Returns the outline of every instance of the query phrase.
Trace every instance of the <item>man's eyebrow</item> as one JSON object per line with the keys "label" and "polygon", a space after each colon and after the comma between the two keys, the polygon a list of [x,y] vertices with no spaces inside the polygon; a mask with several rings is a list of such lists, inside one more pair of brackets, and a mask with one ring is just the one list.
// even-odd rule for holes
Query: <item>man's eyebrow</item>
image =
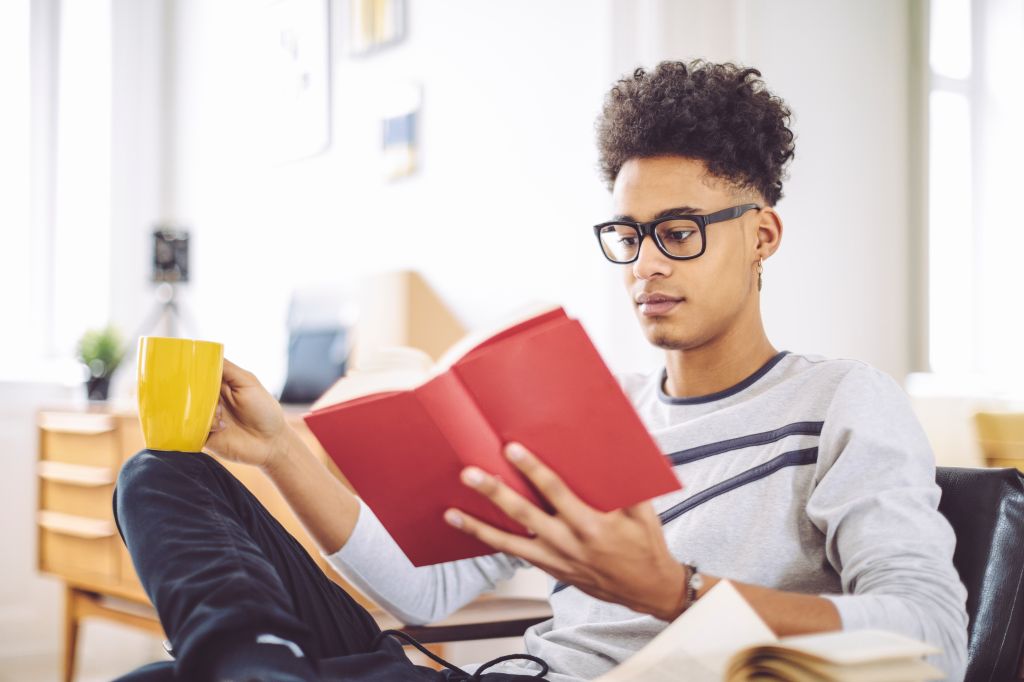
{"label": "man's eyebrow", "polygon": [[[688,206],[680,206],[667,209],[661,211],[653,218],[656,220],[665,217],[692,214],[700,214],[702,209]],[[620,214],[613,217],[613,220],[620,220],[638,222],[629,215]]]}

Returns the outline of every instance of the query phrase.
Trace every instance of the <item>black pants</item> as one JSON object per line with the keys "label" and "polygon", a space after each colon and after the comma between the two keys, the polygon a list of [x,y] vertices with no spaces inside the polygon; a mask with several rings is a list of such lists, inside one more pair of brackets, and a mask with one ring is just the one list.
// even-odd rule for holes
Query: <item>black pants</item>
{"label": "black pants", "polygon": [[[448,669],[440,672],[410,663],[398,642],[384,635],[368,612],[340,587],[328,579],[304,549],[226,469],[207,454],[143,451],[124,464],[114,494],[114,516],[146,593],[155,606],[175,654],[175,663],[151,664],[121,679],[126,680],[204,680],[216,655],[239,642],[252,642],[258,634],[269,633],[296,643],[318,667],[322,680],[419,680],[435,682],[462,679],[461,673]],[[488,682],[510,682],[537,678],[487,672],[481,677]]]}

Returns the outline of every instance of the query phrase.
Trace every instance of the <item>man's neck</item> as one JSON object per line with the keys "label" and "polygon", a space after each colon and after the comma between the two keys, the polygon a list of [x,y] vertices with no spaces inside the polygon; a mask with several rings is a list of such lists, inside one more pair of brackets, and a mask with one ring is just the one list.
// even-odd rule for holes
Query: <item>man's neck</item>
{"label": "man's neck", "polygon": [[755,333],[745,330],[738,330],[712,342],[694,349],[666,351],[666,380],[664,389],[669,396],[682,398],[697,397],[711,394],[730,388],[756,372],[778,352],[769,341],[762,327],[758,325]]}

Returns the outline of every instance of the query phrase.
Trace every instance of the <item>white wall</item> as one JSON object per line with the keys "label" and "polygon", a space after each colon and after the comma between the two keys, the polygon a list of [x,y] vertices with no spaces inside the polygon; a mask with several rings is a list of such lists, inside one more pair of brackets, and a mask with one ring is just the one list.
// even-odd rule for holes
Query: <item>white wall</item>
{"label": "white wall", "polygon": [[[596,174],[592,124],[607,86],[631,67],[665,58],[737,59],[761,68],[769,84],[794,108],[798,152],[780,209],[786,229],[782,250],[766,265],[764,303],[769,335],[780,348],[865,359],[900,378],[908,372],[906,65],[909,43],[904,2],[715,2],[711,0],[575,2],[410,2],[410,34],[406,43],[371,57],[346,56],[342,3],[335,4],[333,72],[334,140],[327,154],[276,167],[269,159],[260,122],[259,16],[248,2],[176,2],[174,141],[172,217],[192,226],[195,236],[195,280],[189,298],[204,335],[226,340],[229,353],[275,385],[283,378],[285,304],[294,287],[347,282],[373,270],[409,266],[421,269],[469,325],[479,324],[527,298],[562,301],[586,323],[615,369],[648,369],[659,360],[638,335],[612,268],[599,259],[588,226],[606,214],[607,196]],[[389,84],[422,83],[422,170],[413,178],[387,185],[377,178],[378,101]],[[510,229],[535,224],[536,236],[526,243],[507,239]]]}
{"label": "white wall", "polygon": [[765,264],[763,311],[768,334],[778,348],[861,359],[880,367],[901,381],[910,369],[908,244],[909,240],[908,161],[908,61],[910,54],[908,3],[874,0],[851,2],[806,0],[717,2],[710,0],[664,1],[664,20],[657,38],[662,56],[676,58],[704,56],[713,60],[733,60],[759,68],[769,87],[792,107],[796,154],[779,208],[785,224],[781,250]]}
{"label": "white wall", "polygon": [[165,131],[170,123],[168,113],[170,93],[165,82],[164,57],[168,0],[113,0],[113,11],[111,207],[111,261],[114,265],[114,285],[111,290],[110,315],[126,336],[138,330],[155,303],[150,282],[151,232],[164,215],[165,179],[164,167],[170,163],[165,144]]}
{"label": "white wall", "polygon": [[784,4],[751,1],[747,18],[748,58],[790,103],[796,113],[797,153],[785,202],[781,207],[788,231],[778,258],[766,264],[765,316],[769,332],[782,346],[829,355],[859,358],[876,365],[902,381],[910,369],[909,312],[910,307],[908,165],[908,3],[873,0],[854,2],[819,2],[804,0]]}
{"label": "white wall", "polygon": [[[190,299],[206,335],[225,340],[228,354],[251,366],[272,386],[283,378],[285,304],[294,287],[345,282],[376,270],[409,266],[421,270],[469,325],[479,324],[530,298],[558,299],[602,332],[604,302],[593,295],[607,274],[587,227],[603,216],[604,191],[596,179],[592,123],[607,80],[605,37],[611,32],[605,2],[410,3],[410,35],[402,45],[372,57],[353,59],[345,56],[343,35],[335,38],[333,142],[328,152],[310,160],[275,166],[269,162],[255,107],[260,97],[254,22],[245,21],[249,2],[178,2],[176,218],[192,226],[195,234],[196,276]],[[412,81],[423,85],[421,170],[412,178],[385,185],[377,173],[378,102],[388,86]]]}

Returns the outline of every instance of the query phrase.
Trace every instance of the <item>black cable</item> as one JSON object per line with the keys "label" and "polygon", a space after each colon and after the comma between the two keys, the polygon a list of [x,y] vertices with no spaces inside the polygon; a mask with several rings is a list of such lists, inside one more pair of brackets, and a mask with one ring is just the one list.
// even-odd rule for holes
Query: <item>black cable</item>
{"label": "black cable", "polygon": [[430,651],[422,644],[410,635],[400,630],[388,629],[380,632],[371,643],[371,649],[376,649],[386,636],[390,636],[400,639],[410,645],[435,662],[459,674],[452,682],[459,682],[465,680],[480,680],[484,670],[504,661],[519,659],[532,661],[541,667],[541,671],[532,677],[542,679],[549,671],[549,666],[543,659],[527,654],[511,654],[498,657],[481,665],[471,676],[465,671]]}

